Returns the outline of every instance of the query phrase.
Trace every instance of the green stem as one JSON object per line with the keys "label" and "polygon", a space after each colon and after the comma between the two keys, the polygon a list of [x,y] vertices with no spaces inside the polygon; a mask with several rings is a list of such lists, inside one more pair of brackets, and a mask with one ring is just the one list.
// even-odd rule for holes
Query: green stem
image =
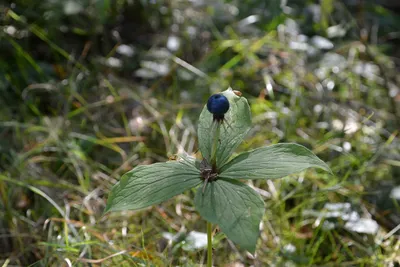
{"label": "green stem", "polygon": [[[211,162],[213,170],[215,171],[216,167],[216,160],[218,144],[219,140],[220,130],[220,125],[218,122],[214,133],[213,142],[211,153]],[[209,222],[207,222],[207,267],[212,267],[212,224]]]}
{"label": "green stem", "polygon": [[[213,143],[211,150],[211,164],[213,169],[215,170],[217,166],[217,153],[219,137],[220,129],[219,127],[221,126],[218,122],[217,124],[217,128],[215,129]],[[208,222],[207,223],[207,267],[212,267],[212,224]]]}
{"label": "green stem", "polygon": [[212,224],[209,222],[207,222],[207,267],[212,267]]}
{"label": "green stem", "polygon": [[211,163],[214,169],[216,166],[216,159],[218,143],[219,139],[220,131],[220,124],[217,122],[216,128],[213,139],[213,143],[211,153]]}

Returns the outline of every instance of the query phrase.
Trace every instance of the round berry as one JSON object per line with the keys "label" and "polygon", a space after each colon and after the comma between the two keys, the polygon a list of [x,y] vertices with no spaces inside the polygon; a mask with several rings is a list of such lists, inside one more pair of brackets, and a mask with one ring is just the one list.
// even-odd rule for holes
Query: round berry
{"label": "round berry", "polygon": [[224,95],[220,94],[214,94],[208,99],[207,106],[208,111],[214,115],[219,117],[224,115],[229,109],[230,105],[228,100]]}

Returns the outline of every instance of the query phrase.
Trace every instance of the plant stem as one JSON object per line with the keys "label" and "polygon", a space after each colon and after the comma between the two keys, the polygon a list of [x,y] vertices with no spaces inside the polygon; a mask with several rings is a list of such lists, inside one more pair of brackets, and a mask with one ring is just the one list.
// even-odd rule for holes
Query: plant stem
{"label": "plant stem", "polygon": [[[216,167],[216,158],[218,145],[220,132],[220,125],[217,121],[216,129],[214,133],[213,143],[211,153],[211,162],[213,170],[215,171]],[[212,267],[212,224],[209,222],[207,222],[207,267]]]}
{"label": "plant stem", "polygon": [[213,139],[213,143],[211,153],[211,163],[214,169],[216,166],[216,157],[218,144],[220,132],[220,124],[217,122],[216,128]]}
{"label": "plant stem", "polygon": [[209,222],[207,222],[207,267],[212,267],[212,224]]}

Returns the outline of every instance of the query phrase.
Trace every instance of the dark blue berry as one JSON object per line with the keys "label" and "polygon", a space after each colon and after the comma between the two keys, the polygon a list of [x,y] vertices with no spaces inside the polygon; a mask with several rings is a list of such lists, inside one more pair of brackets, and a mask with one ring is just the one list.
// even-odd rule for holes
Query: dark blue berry
{"label": "dark blue berry", "polygon": [[219,121],[223,121],[224,117],[224,114],[228,111],[230,106],[228,100],[224,95],[220,94],[214,94],[208,99],[207,106],[208,111],[213,114],[214,118],[214,120]]}

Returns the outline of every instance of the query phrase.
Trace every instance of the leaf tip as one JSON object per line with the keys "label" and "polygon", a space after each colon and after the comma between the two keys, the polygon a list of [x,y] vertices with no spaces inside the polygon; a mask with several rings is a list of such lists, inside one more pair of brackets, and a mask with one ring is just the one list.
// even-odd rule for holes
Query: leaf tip
{"label": "leaf tip", "polygon": [[107,200],[106,206],[102,214],[102,218],[103,217],[108,213],[109,213],[113,210],[112,205],[113,205],[112,202],[113,201]]}
{"label": "leaf tip", "polygon": [[256,249],[256,244],[250,246],[246,248],[245,248],[248,252],[254,256]]}
{"label": "leaf tip", "polygon": [[330,168],[327,163],[326,163],[318,157],[316,156],[315,156],[318,160],[319,161],[318,164],[315,164],[314,167],[321,169],[327,172],[332,175],[334,175],[331,169]]}

